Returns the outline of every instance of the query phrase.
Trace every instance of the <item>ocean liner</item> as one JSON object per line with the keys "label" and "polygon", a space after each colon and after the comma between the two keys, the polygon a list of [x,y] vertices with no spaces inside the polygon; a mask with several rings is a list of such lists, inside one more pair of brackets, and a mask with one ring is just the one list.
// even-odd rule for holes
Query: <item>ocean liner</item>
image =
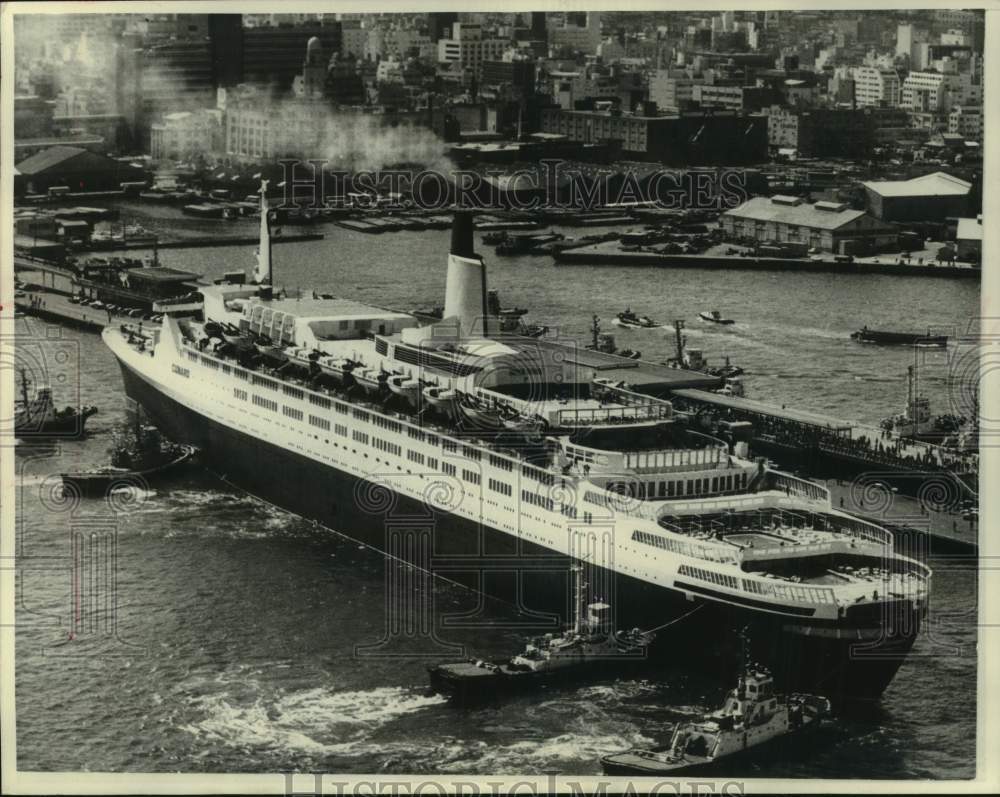
{"label": "ocean liner", "polygon": [[262,187],[261,241],[251,278],[202,286],[199,302],[163,306],[164,319],[154,328],[108,327],[102,336],[121,366],[126,393],[174,441],[197,446],[206,465],[246,491],[389,553],[391,516],[432,527],[431,555],[419,565],[437,575],[491,591],[490,571],[514,571],[517,597],[527,607],[568,606],[570,567],[582,562],[595,597],[612,604],[620,628],[660,626],[672,617],[683,618],[662,637],[671,662],[733,674],[740,662],[735,628],[750,627],[755,656],[773,669],[784,690],[816,690],[836,700],[877,699],[906,657],[926,613],[931,571],[897,552],[887,530],[833,508],[827,489],[749,458],[745,443],[722,440],[698,430],[666,400],[642,393],[583,365],[571,347],[503,333],[488,313],[485,261],[474,251],[472,215],[456,212],[447,271],[444,311],[440,319],[426,319],[344,298],[282,296],[272,286],[267,204]]}

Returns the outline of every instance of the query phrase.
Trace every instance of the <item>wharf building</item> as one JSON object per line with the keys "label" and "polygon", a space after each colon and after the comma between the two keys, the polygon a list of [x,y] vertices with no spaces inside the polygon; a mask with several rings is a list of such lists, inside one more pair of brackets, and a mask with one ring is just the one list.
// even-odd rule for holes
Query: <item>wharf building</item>
{"label": "wharf building", "polygon": [[798,197],[777,195],[770,197],[756,197],[722,214],[720,224],[727,237],[732,240],[751,239],[761,243],[776,243],[800,248],[804,254],[808,249],[847,255],[895,249],[898,241],[898,233],[895,227],[884,223],[863,211],[853,210],[845,203],[825,202],[808,203]]}
{"label": "wharf building", "polygon": [[875,218],[888,222],[925,221],[942,221],[951,217],[960,217],[968,215],[972,184],[955,176],[942,172],[937,172],[908,180],[884,181],[870,181],[863,183],[869,211]]}

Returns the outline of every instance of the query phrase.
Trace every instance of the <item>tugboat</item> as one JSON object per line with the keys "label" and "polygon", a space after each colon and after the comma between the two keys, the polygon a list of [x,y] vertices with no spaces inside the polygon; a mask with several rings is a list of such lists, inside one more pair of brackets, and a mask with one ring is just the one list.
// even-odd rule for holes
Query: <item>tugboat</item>
{"label": "tugboat", "polygon": [[625,311],[618,313],[613,323],[618,326],[628,328],[648,329],[661,327],[663,325],[654,321],[647,315],[639,316],[628,308]]}
{"label": "tugboat", "polygon": [[521,653],[504,662],[489,662],[478,659],[428,666],[432,688],[460,701],[491,695],[520,688],[529,688],[560,681],[593,671],[601,665],[619,667],[624,663],[645,661],[645,649],[655,640],[655,634],[634,629],[627,632],[611,633],[611,606],[603,602],[595,602],[583,607],[584,583],[582,579],[582,567],[575,565],[573,569],[576,586],[574,623],[560,635],[547,634],[530,640]]}
{"label": "tugboat", "polygon": [[83,472],[65,472],[61,474],[62,483],[84,496],[106,495],[116,488],[151,484],[176,472],[194,457],[196,450],[193,446],[175,444],[163,439],[158,430],[151,426],[137,426],[132,437],[116,435],[115,443],[111,450],[111,465]]}
{"label": "tugboat", "polygon": [[723,318],[719,310],[713,310],[710,312],[700,312],[699,316],[702,320],[713,323],[724,325],[731,325],[735,323],[734,319]]}
{"label": "tugboat", "polygon": [[15,436],[19,438],[38,437],[79,437],[84,433],[86,420],[98,411],[96,406],[68,407],[61,410],[56,409],[52,396],[51,389],[47,386],[38,386],[34,400],[29,400],[28,395],[29,381],[23,368],[21,374],[21,397],[15,408]]}
{"label": "tugboat", "polygon": [[947,347],[948,337],[944,335],[931,335],[929,328],[926,334],[914,333],[903,333],[887,331],[871,330],[865,325],[861,330],[852,333],[850,337],[857,342],[887,345],[912,345],[924,347]]}
{"label": "tugboat", "polygon": [[595,314],[592,318],[591,334],[592,338],[591,343],[585,345],[587,349],[604,353],[611,354],[630,359],[639,360],[642,355],[641,351],[635,350],[629,348],[618,350],[615,339],[613,335],[601,332],[599,317]]}
{"label": "tugboat", "polygon": [[773,679],[769,671],[759,665],[751,665],[744,655],[744,665],[736,688],[730,691],[723,706],[698,720],[676,724],[668,744],[650,749],[637,748],[603,757],[601,762],[605,775],[669,775],[690,774],[711,770],[721,762],[733,763],[759,753],[778,740],[787,741],[819,726],[830,713],[830,704],[826,697],[794,693],[786,697],[775,694]]}

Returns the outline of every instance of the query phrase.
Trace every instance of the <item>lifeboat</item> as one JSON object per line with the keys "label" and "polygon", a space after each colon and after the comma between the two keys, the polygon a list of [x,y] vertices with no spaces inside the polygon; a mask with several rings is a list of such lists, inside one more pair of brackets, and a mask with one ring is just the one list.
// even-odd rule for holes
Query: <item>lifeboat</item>
{"label": "lifeboat", "polygon": [[495,409],[485,405],[470,396],[465,396],[457,403],[466,425],[469,430],[490,431],[498,431],[505,428],[500,413]]}
{"label": "lifeboat", "polygon": [[452,389],[438,385],[431,385],[423,389],[422,394],[425,400],[437,411],[448,417],[454,417],[456,413],[459,397],[458,392]]}
{"label": "lifeboat", "polygon": [[394,374],[386,378],[386,384],[391,392],[407,401],[411,406],[416,407],[418,403],[418,397],[421,391],[421,384],[419,380],[413,378],[406,374]]}

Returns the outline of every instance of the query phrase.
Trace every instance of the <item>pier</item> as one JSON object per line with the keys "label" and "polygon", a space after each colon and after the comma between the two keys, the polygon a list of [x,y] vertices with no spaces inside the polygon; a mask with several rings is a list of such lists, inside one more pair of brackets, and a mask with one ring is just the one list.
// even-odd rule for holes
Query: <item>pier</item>
{"label": "pier", "polygon": [[876,427],[806,411],[779,407],[748,399],[723,396],[698,389],[683,388],[671,391],[671,400],[680,411],[709,413],[716,420],[743,420],[753,424],[751,450],[777,460],[783,467],[800,469],[811,476],[828,479],[835,505],[873,521],[897,527],[900,532],[923,531],[943,541],[948,549],[971,550],[979,545],[971,523],[954,518],[963,501],[978,499],[978,454],[958,452],[929,443],[896,436]]}
{"label": "pier", "polygon": [[561,249],[553,253],[556,264],[575,265],[611,265],[671,268],[694,268],[720,270],[734,269],[739,270],[796,271],[818,273],[863,274],[980,279],[982,270],[978,267],[968,263],[906,262],[896,256],[887,255],[849,259],[827,253],[816,258],[787,258],[729,255],[715,253],[697,254],[671,254],[653,251],[623,251],[618,240]]}

